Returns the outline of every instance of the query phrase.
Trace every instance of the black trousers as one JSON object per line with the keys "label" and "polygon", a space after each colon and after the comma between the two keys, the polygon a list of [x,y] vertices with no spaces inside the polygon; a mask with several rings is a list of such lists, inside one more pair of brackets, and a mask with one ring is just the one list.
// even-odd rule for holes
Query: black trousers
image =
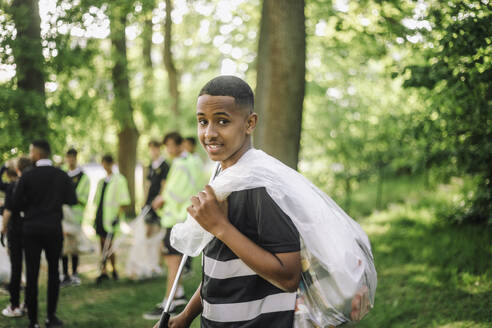
{"label": "black trousers", "polygon": [[11,268],[11,276],[9,286],[10,299],[10,303],[13,308],[19,307],[20,303],[20,289],[22,270],[23,249],[22,240],[22,231],[16,231],[9,229],[7,233],[8,244],[10,256]]}
{"label": "black trousers", "polygon": [[40,265],[41,253],[44,249],[48,265],[47,313],[47,318],[52,319],[55,315],[59,294],[60,285],[59,274],[59,270],[58,266],[63,244],[63,236],[61,228],[51,230],[23,231],[27,278],[26,293],[26,305],[28,309],[28,316],[31,323],[37,323],[38,315],[38,280]]}

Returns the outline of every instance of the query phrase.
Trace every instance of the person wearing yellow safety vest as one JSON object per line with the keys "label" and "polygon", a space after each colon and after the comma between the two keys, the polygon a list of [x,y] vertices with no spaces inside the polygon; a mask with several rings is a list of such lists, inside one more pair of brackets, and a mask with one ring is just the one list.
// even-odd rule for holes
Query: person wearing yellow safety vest
{"label": "person wearing yellow safety vest", "polygon": [[[130,196],[126,179],[122,174],[113,172],[112,168],[114,161],[112,155],[104,155],[101,163],[107,174],[107,176],[98,182],[94,199],[95,204],[97,204],[96,218],[94,223],[96,232],[100,239],[101,250],[104,251],[111,249],[114,235],[119,232],[119,217],[123,214],[125,206],[130,205]],[[100,283],[105,280],[110,279],[106,272],[106,255],[102,253],[103,259],[101,273],[95,282]],[[113,279],[118,280],[118,275],[116,269],[116,261],[114,251],[109,256],[112,268],[112,273]]]}
{"label": "person wearing yellow safety vest", "polygon": [[[184,221],[187,216],[187,208],[190,204],[190,197],[200,190],[203,187],[197,179],[195,164],[188,158],[189,154],[183,149],[183,137],[177,132],[171,132],[165,136],[163,143],[169,156],[172,161],[164,189],[159,196],[154,199],[152,206],[161,217],[161,224],[166,230],[164,241],[165,250],[164,261],[167,267],[167,287],[165,297],[162,303],[159,303],[155,309],[143,315],[144,319],[153,320],[158,319],[162,313],[173,283],[176,277],[182,254],[172,247],[170,243],[170,236],[171,228],[176,224]],[[170,311],[175,312],[187,304],[181,284],[177,290]]]}
{"label": "person wearing yellow safety vest", "polygon": [[[63,277],[61,281],[61,287],[72,285],[80,285],[81,281],[77,272],[79,260],[79,236],[82,232],[81,227],[84,216],[84,212],[88,201],[90,189],[90,179],[77,164],[77,151],[72,148],[67,151],[65,160],[68,167],[67,173],[75,186],[78,204],[71,206],[71,220],[65,217],[62,222],[64,230],[64,242],[62,256]],[[69,255],[71,256],[72,266],[72,276],[69,275],[68,268]]]}
{"label": "person wearing yellow safety vest", "polygon": [[202,187],[206,185],[208,181],[208,178],[204,170],[204,162],[200,156],[196,152],[196,138],[192,136],[184,138],[184,147],[185,151],[190,155],[186,156],[191,163],[193,169],[192,172],[198,185]]}

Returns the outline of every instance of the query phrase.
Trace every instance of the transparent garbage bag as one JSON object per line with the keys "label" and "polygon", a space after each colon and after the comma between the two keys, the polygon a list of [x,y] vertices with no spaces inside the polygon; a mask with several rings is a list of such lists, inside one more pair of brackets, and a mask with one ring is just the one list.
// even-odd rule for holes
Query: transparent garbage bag
{"label": "transparent garbage bag", "polygon": [[130,225],[132,232],[132,244],[129,251],[126,266],[126,274],[132,279],[139,280],[161,275],[162,274],[162,270],[159,264],[161,249],[161,244],[164,237],[164,232],[160,229],[151,235],[147,236],[147,225],[145,221],[145,215],[139,215]]}
{"label": "transparent garbage bag", "polygon": [[69,235],[64,237],[63,255],[70,254],[82,254],[91,253],[95,251],[95,247],[85,233],[83,229],[82,224],[77,221],[76,216],[72,207],[68,205],[63,205],[62,208],[63,215],[62,226],[63,232]]}
{"label": "transparent garbage bag", "polygon": [[[7,247],[4,247],[0,245],[0,284],[8,283],[10,280],[11,270],[10,259],[7,251]],[[3,217],[4,216],[0,215],[0,227],[2,226],[3,222]],[[7,241],[6,237],[4,237],[5,243],[7,243]]]}
{"label": "transparent garbage bag", "polygon": [[[295,327],[328,327],[359,321],[373,305],[377,283],[377,277],[369,239],[360,226],[343,211],[333,200],[300,174],[262,151],[251,149],[242,156],[237,163],[223,171],[209,182],[219,200],[225,200],[231,192],[261,187],[265,187],[268,194],[283,211],[288,215],[299,232],[301,237],[302,278],[297,297]],[[171,244],[178,250],[190,256],[197,256],[214,236],[204,230],[189,214],[187,220],[174,226],[171,235]]]}

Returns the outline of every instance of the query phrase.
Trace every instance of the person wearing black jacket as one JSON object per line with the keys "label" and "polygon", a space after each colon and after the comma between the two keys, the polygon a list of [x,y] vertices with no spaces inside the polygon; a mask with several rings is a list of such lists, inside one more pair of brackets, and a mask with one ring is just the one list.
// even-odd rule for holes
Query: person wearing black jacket
{"label": "person wearing black jacket", "polygon": [[15,209],[24,212],[23,233],[27,275],[26,294],[26,303],[30,323],[30,327],[38,327],[38,281],[41,253],[44,249],[48,265],[48,287],[46,327],[63,327],[63,322],[55,316],[60,286],[58,263],[62,249],[63,237],[61,221],[63,204],[73,205],[77,204],[77,199],[74,186],[71,180],[65,172],[52,166],[52,162],[48,159],[51,153],[50,145],[47,141],[39,140],[31,143],[29,156],[36,166],[21,176],[14,192],[13,200]]}
{"label": "person wearing black jacket", "polygon": [[20,303],[20,290],[22,270],[23,249],[22,236],[22,219],[18,211],[13,210],[12,205],[12,197],[19,177],[30,168],[32,164],[29,158],[25,157],[19,157],[16,162],[15,169],[15,178],[10,171],[9,178],[16,180],[9,184],[6,192],[5,203],[5,208],[3,212],[3,220],[2,235],[7,235],[9,255],[11,267],[11,273],[9,285],[10,303],[6,308],[2,310],[2,315],[9,317],[19,317],[24,315],[24,310]]}

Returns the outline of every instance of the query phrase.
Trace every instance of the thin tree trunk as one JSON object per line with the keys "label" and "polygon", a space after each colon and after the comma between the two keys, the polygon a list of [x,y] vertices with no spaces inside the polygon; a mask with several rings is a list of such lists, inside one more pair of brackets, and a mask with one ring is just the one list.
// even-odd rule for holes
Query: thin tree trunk
{"label": "thin tree trunk", "polygon": [[39,1],[35,0],[14,0],[10,8],[17,32],[16,39],[11,41],[16,65],[17,84],[19,95],[16,99],[15,106],[19,115],[18,114],[19,125],[24,139],[28,142],[36,138],[46,138],[50,132],[46,117],[45,93],[44,58],[42,54],[40,28]]}
{"label": "thin tree trunk", "polygon": [[378,170],[378,180],[376,196],[376,207],[377,209],[381,209],[382,207],[383,193],[384,173],[384,164],[380,164]]}
{"label": "thin tree trunk", "polygon": [[153,22],[152,24],[153,11],[155,4],[155,0],[144,0],[142,3],[142,13],[144,18],[143,29],[141,36],[142,41],[143,69],[143,76],[144,80],[138,100],[141,106],[142,113],[146,116],[153,113],[155,106],[155,96],[153,63],[152,62],[152,46]]}
{"label": "thin tree trunk", "polygon": [[351,198],[351,177],[349,176],[347,176],[345,180],[345,203],[344,210],[347,212],[349,212],[350,208]]}
{"label": "thin tree trunk", "polygon": [[153,25],[152,20],[152,14],[154,7],[154,2],[149,0],[142,3],[145,5],[142,10],[145,18],[144,18],[142,34],[142,41],[143,45],[142,50],[143,59],[146,70],[152,71],[153,65],[151,56],[152,46]]}
{"label": "thin tree trunk", "polygon": [[255,145],[293,168],[297,168],[302,120],[302,113],[305,88],[305,52],[306,44],[305,27],[304,0],[263,0],[262,19],[261,19],[257,69],[256,111],[260,114],[258,130],[255,135]]}
{"label": "thin tree trunk", "polygon": [[169,89],[170,95],[172,99],[172,107],[173,112],[177,114],[179,111],[179,75],[173,61],[172,53],[171,49],[172,43],[172,21],[171,17],[172,7],[172,0],[166,0],[166,13],[165,22],[164,51],[164,55],[163,57],[166,70],[167,70],[169,82]]}
{"label": "thin tree trunk", "polygon": [[131,98],[127,65],[126,36],[125,38],[126,16],[127,12],[124,7],[121,7],[115,4],[110,12],[112,55],[113,64],[112,75],[114,94],[113,110],[114,116],[119,125],[118,142],[118,163],[120,171],[126,178],[128,183],[131,199],[131,205],[129,209],[129,214],[134,214],[135,208],[135,175],[137,144],[139,134],[133,119],[133,110],[131,102]]}
{"label": "thin tree trunk", "polygon": [[429,141],[426,145],[425,149],[424,158],[424,188],[427,189],[429,188],[430,184],[430,171],[430,155],[431,145]]}

